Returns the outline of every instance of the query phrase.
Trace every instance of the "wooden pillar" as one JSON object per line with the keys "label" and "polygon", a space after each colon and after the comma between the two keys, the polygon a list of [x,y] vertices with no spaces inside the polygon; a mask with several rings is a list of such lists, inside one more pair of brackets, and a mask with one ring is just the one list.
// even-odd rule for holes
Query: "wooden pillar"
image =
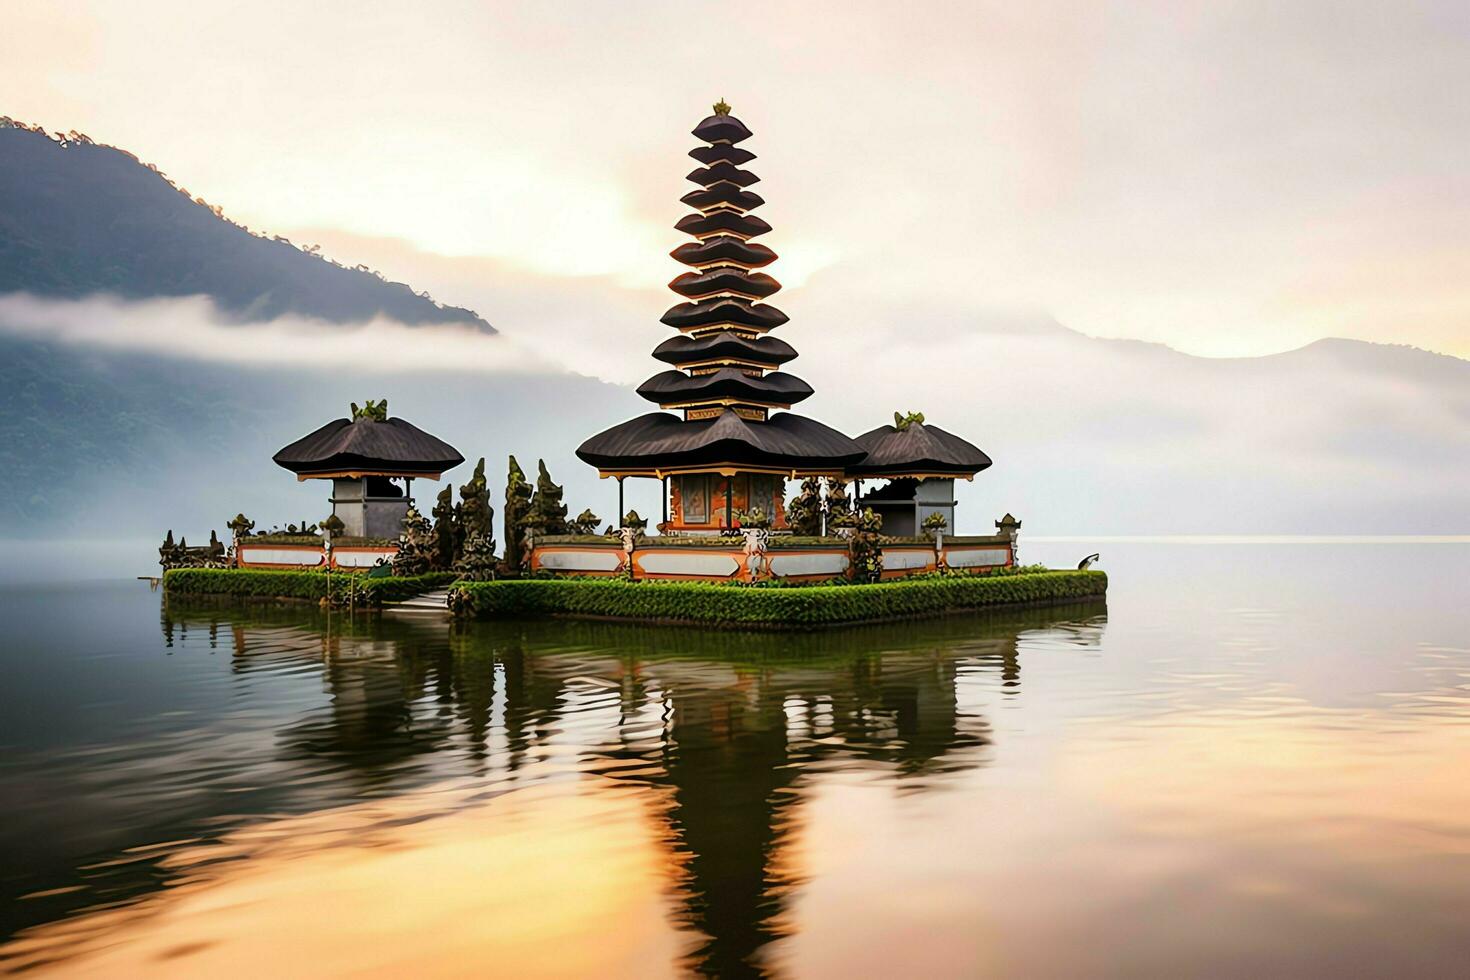
{"label": "wooden pillar", "polygon": [[669,489],[668,476],[661,479],[662,495],[662,512],[663,522],[666,526],[669,521]]}
{"label": "wooden pillar", "polygon": [[726,477],[724,520],[724,525],[727,530],[733,529],[733,482],[734,476]]}
{"label": "wooden pillar", "polygon": [[626,512],[624,506],[624,477],[617,477],[618,491],[618,505],[617,514],[613,526],[620,527],[623,525],[624,516]]}

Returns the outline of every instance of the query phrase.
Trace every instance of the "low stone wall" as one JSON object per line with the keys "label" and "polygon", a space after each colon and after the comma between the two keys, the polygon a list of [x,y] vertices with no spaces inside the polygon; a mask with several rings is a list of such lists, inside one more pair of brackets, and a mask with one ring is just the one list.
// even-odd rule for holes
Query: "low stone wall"
{"label": "low stone wall", "polygon": [[[301,570],[322,568],[326,560],[325,549],[319,544],[256,543],[243,540],[236,546],[236,564],[238,568],[272,570]],[[347,571],[365,571],[372,568],[381,560],[390,560],[398,552],[395,545],[343,545],[332,548],[332,568]]]}
{"label": "low stone wall", "polygon": [[[598,578],[630,577],[635,580],[702,581],[760,581],[774,578],[802,582],[824,581],[849,576],[849,555],[846,541],[837,537],[792,539],[772,536],[761,551],[741,538],[682,538],[675,536],[637,539],[630,550],[619,540],[601,536],[556,536],[536,543],[531,555],[531,570],[559,575]],[[1014,565],[1014,542],[1007,536],[968,536],[940,539],[901,539],[882,544],[885,581],[948,568],[978,570]]]}

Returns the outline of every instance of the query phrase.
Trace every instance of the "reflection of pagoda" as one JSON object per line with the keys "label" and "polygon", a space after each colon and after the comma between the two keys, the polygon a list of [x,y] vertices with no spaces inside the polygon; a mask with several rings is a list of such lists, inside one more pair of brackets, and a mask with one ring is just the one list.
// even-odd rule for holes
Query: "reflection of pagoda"
{"label": "reflection of pagoda", "polygon": [[771,230],[765,221],[749,213],[764,201],[747,188],[759,178],[741,167],[756,155],[736,145],[752,135],[722,101],[692,132],[706,144],[689,153],[702,165],[687,176],[701,187],[680,199],[698,211],[681,219],[675,227],[697,239],[674,250],[673,257],[692,268],[669,284],[685,301],[667,311],[661,321],[680,332],[654,349],[654,357],[673,367],[646,380],[637,393],[666,410],[640,416],[587,439],[576,453],[604,476],[672,479],[672,495],[664,497],[669,531],[709,531],[733,527],[732,512],[759,507],[784,527],[784,479],[810,475],[841,476],[845,466],[862,458],[865,452],[851,438],[823,424],[783,410],[813,394],[809,385],[780,367],[797,356],[792,346],[768,334],[789,318],[764,300],[780,289],[778,281],[758,270],[776,260],[774,251],[750,240]]}
{"label": "reflection of pagoda", "polygon": [[[454,631],[392,621],[345,623],[346,635],[322,636],[325,618],[304,610],[263,608],[232,624],[211,607],[190,614],[180,601],[165,609],[164,628],[232,626],[236,672],[269,675],[320,660],[330,700],[279,731],[277,764],[287,768],[263,788],[275,810],[315,805],[333,788],[318,776],[342,770],[364,792],[376,795],[459,774],[515,776],[514,785],[530,785],[569,767],[637,791],[646,802],[655,837],[668,852],[674,920],[694,938],[683,967],[696,974],[726,976],[781,971],[771,952],[791,927],[785,918],[791,892],[802,882],[799,846],[806,800],[822,772],[886,772],[896,792],[921,793],[945,784],[952,774],[985,765],[990,755],[991,726],[960,698],[961,676],[988,675],[1002,697],[1019,690],[1018,637],[1028,629],[1055,629],[1068,610],[1027,609],[922,623],[780,637],[577,622],[536,623],[534,627],[473,623]],[[1080,649],[1096,645],[1099,626],[1083,622],[1068,628]],[[577,732],[576,756],[552,752],[552,740],[569,731]],[[594,712],[575,719],[580,691],[599,691]],[[1096,605],[1069,610],[1081,617],[1095,616]]]}

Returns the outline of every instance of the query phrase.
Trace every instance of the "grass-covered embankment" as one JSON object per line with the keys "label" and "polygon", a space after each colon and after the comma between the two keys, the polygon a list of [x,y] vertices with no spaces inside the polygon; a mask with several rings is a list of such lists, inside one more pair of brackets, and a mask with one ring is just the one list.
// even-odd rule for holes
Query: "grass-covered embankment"
{"label": "grass-covered embankment", "polygon": [[231,596],[244,598],[318,600],[328,597],[329,586],[333,595],[343,595],[350,589],[357,589],[365,599],[357,600],[370,605],[399,601],[451,583],[459,577],[454,573],[437,573],[408,577],[369,578],[358,573],[340,572],[330,575],[320,571],[241,569],[169,569],[163,575],[164,590],[169,594]]}
{"label": "grass-covered embankment", "polygon": [[540,579],[458,583],[454,587],[456,603],[464,614],[480,618],[558,615],[772,628],[805,628],[906,618],[997,606],[1066,602],[1104,596],[1108,578],[1103,571],[1063,571],[999,575],[975,575],[915,578],[872,584],[769,588],[686,582],[632,582],[614,579]]}

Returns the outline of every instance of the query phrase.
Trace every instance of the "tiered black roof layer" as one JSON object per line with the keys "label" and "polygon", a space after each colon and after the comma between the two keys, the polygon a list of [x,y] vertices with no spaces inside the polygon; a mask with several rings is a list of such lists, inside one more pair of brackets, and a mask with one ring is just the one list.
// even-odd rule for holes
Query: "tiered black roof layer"
{"label": "tiered black roof layer", "polygon": [[668,339],[655,348],[653,355],[657,360],[672,364],[687,364],[724,358],[759,364],[773,368],[796,358],[798,353],[786,342],[772,336],[764,335],[754,339],[748,339],[727,331],[697,336],[681,335]]}
{"label": "tiered black roof layer", "polygon": [[761,375],[751,375],[736,367],[723,367],[706,374],[692,376],[678,370],[663,371],[644,382],[637,390],[640,396],[665,406],[707,399],[732,399],[744,404],[767,406],[788,406],[809,397],[814,392],[807,383],[792,375],[777,371]]}
{"label": "tiered black roof layer", "polygon": [[747,271],[731,267],[717,267],[704,272],[685,272],[669,283],[669,288],[675,292],[692,299],[724,293],[737,293],[758,298],[764,298],[777,292],[782,287],[775,279],[764,273]]}
{"label": "tiered black roof layer", "polygon": [[735,166],[740,166],[754,159],[756,155],[747,149],[736,147],[730,144],[716,144],[714,145],[697,147],[689,152],[690,156],[699,162],[708,166],[721,162],[728,162]]}
{"label": "tiered black roof layer", "polygon": [[692,131],[692,135],[707,143],[716,144],[735,144],[747,139],[753,134],[739,119],[728,114],[718,112],[702,120]]}
{"label": "tiered black roof layer", "polygon": [[727,162],[722,161],[709,167],[696,169],[687,174],[688,179],[707,188],[721,182],[733,184],[743,189],[759,181],[759,177],[750,171],[739,168]]}
{"label": "tiered black roof layer", "polygon": [[850,437],[819,422],[786,411],[763,421],[749,421],[728,410],[713,418],[687,421],[663,412],[650,413],[621,424],[588,439],[576,450],[580,459],[603,470],[638,469],[677,469],[719,464],[787,469],[800,472],[816,469],[840,470],[863,458],[863,451]]}
{"label": "tiered black roof layer", "polygon": [[680,198],[680,202],[703,211],[718,207],[734,208],[743,211],[749,211],[764,204],[764,199],[754,192],[747,191],[728,183],[719,183],[710,187],[688,192]]}
{"label": "tiered black roof layer", "polygon": [[685,243],[669,253],[679,262],[696,267],[704,267],[724,263],[730,263],[751,268],[759,268],[772,262],[778,257],[770,248],[758,243],[748,243],[736,237],[722,235],[696,242]]}
{"label": "tiered black roof layer", "polygon": [[687,215],[676,224],[676,229],[701,239],[726,234],[747,240],[770,231],[772,227],[759,217],[735,211],[722,209],[703,213]]}
{"label": "tiered black roof layer", "polygon": [[693,134],[706,143],[689,154],[702,165],[687,176],[702,187],[683,196],[682,201],[700,212],[681,219],[675,228],[700,239],[677,247],[670,255],[695,269],[672,280],[669,288],[689,300],[668,309],[661,321],[682,332],[654,350],[656,359],[704,373],[664,370],[638,388],[640,395],[663,406],[702,411],[693,419],[661,412],[642,416],[588,439],[578,450],[579,457],[606,472],[676,470],[721,464],[803,472],[839,470],[864,457],[863,449],[847,436],[818,422],[785,411],[765,417],[766,410],[783,408],[812,395],[810,385],[777,369],[798,355],[790,345],[764,334],[788,321],[786,314],[763,301],[781,288],[776,279],[755,270],[776,260],[773,250],[747,240],[770,231],[768,223],[748,213],[765,202],[759,195],[744,189],[760,179],[742,167],[756,156],[734,145],[751,136],[749,129],[717,105],[717,112],[696,126]]}
{"label": "tiered black roof layer", "polygon": [[691,302],[678,304],[666,311],[661,320],[664,324],[682,330],[691,330],[725,324],[740,326],[763,331],[773,329],[787,322],[789,318],[785,313],[766,303],[753,304],[747,301],[730,298],[719,298],[703,302]]}

